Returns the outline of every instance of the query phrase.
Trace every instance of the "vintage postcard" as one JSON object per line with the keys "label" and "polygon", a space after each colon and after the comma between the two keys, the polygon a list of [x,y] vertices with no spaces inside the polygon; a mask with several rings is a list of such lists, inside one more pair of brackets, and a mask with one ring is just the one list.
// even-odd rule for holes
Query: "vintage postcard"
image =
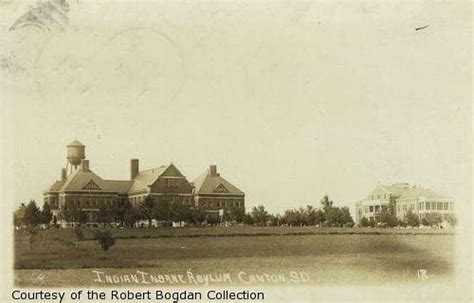
{"label": "vintage postcard", "polygon": [[0,302],[383,302],[473,302],[472,286],[472,3],[468,1],[324,1],[255,1],[1,0],[0,53],[2,240]]}

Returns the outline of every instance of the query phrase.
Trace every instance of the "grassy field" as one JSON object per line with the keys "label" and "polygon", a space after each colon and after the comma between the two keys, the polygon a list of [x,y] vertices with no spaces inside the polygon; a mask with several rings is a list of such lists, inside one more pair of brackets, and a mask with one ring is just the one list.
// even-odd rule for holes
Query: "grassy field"
{"label": "grassy field", "polygon": [[294,228],[284,227],[233,227],[229,228],[205,228],[112,230],[118,241],[104,256],[97,242],[92,239],[92,233],[86,232],[86,240],[76,242],[73,231],[68,229],[42,231],[35,235],[30,246],[30,236],[23,232],[15,232],[15,255],[16,283],[21,286],[41,285],[48,286],[65,286],[110,285],[95,281],[97,277],[93,270],[99,270],[108,275],[120,276],[134,274],[138,270],[152,274],[178,274],[215,275],[227,273],[232,279],[231,283],[246,283],[250,278],[241,277],[242,271],[247,275],[279,275],[290,280],[292,273],[302,273],[310,278],[304,283],[348,283],[353,284],[406,282],[418,280],[418,270],[425,269],[432,280],[449,280],[453,272],[454,237],[449,230],[420,230],[366,229],[350,228],[346,229],[303,227]]}

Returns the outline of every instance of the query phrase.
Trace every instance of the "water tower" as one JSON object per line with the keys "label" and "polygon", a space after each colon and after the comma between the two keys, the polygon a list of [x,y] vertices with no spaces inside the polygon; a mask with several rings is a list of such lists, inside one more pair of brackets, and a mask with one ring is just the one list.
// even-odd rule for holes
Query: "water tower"
{"label": "water tower", "polygon": [[71,164],[71,170],[72,172],[72,168],[76,169],[80,164],[82,159],[85,159],[85,147],[82,143],[77,140],[74,140],[74,141],[67,145],[67,156],[68,164]]}

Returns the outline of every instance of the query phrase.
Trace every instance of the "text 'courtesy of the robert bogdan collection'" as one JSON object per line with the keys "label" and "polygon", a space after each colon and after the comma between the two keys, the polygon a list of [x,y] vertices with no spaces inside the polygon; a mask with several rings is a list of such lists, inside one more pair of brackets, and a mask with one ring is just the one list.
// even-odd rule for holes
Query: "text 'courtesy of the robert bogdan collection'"
{"label": "text 'courtesy of the robert bogdan collection'", "polygon": [[190,291],[186,290],[178,291],[166,291],[158,289],[154,290],[135,291],[127,290],[116,290],[112,289],[107,291],[87,290],[80,290],[68,292],[64,291],[52,291],[14,290],[11,294],[11,299],[18,302],[31,302],[35,301],[48,302],[57,302],[61,303],[78,301],[83,300],[89,300],[92,302],[102,301],[125,302],[135,301],[150,302],[162,302],[177,303],[181,301],[211,301],[215,300],[220,302],[225,301],[265,301],[265,293],[261,291],[239,290],[223,290],[209,289],[205,291]]}

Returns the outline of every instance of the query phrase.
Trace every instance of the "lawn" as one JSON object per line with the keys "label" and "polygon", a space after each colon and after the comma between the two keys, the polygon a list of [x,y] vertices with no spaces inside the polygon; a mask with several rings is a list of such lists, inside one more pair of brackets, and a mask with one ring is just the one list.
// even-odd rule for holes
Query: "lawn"
{"label": "lawn", "polygon": [[282,275],[288,278],[295,272],[309,276],[307,283],[348,283],[353,284],[406,282],[418,280],[418,270],[424,269],[432,279],[449,280],[453,273],[454,237],[449,230],[421,230],[304,228],[233,227],[229,228],[204,228],[112,230],[117,238],[116,244],[104,256],[97,242],[86,232],[86,240],[76,242],[72,230],[54,230],[42,231],[35,235],[31,247],[28,234],[20,232],[15,233],[15,264],[17,284],[24,286],[34,285],[59,286],[82,286],[102,284],[94,281],[96,274],[93,270],[101,271],[108,275],[128,275],[140,271],[152,274],[219,274],[228,273],[232,278],[232,283],[245,283],[248,279],[239,278],[243,271],[246,275]]}

